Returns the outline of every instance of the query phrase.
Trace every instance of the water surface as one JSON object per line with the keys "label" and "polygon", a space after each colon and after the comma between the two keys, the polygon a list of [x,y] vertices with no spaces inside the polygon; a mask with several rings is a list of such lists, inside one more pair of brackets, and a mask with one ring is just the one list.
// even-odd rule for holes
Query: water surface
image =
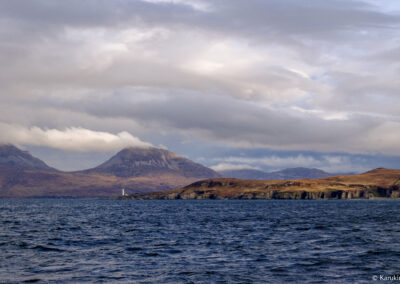
{"label": "water surface", "polygon": [[150,200],[85,200],[63,199],[0,199],[0,283],[36,282],[41,283],[238,283],[370,283],[374,275],[388,276],[400,273],[400,201],[390,200],[239,200],[208,200],[201,201],[179,200],[166,201]]}

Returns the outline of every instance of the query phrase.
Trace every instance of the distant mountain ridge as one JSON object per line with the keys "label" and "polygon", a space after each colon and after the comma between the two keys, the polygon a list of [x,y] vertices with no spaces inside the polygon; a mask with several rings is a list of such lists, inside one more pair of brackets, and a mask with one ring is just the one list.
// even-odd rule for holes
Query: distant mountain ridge
{"label": "distant mountain ridge", "polygon": [[48,166],[44,162],[25,151],[23,151],[12,145],[0,145],[0,197],[104,197],[119,196],[123,187],[127,193],[152,192],[180,187],[202,179],[221,177],[215,171],[169,151],[155,148],[127,148],[122,150],[105,162],[97,167],[87,170],[72,172],[62,172]]}
{"label": "distant mountain ridge", "polygon": [[249,179],[256,180],[276,180],[297,179],[301,179],[308,178],[315,179],[327,177],[337,175],[337,174],[328,173],[322,170],[314,168],[297,167],[295,168],[289,168],[278,171],[270,172],[266,172],[258,170],[252,169],[228,170],[218,172],[224,177],[231,178]]}
{"label": "distant mountain ridge", "polygon": [[21,150],[13,145],[7,144],[0,144],[0,167],[12,168],[19,169],[42,170],[51,171],[57,171],[57,170],[49,166],[41,160],[37,158],[32,156],[29,152]]}

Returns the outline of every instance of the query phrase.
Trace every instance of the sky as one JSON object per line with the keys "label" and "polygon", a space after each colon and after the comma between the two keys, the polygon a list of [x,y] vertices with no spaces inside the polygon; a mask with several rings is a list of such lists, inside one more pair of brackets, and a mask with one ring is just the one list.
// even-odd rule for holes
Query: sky
{"label": "sky", "polygon": [[217,170],[251,168],[269,171],[292,167],[315,167],[331,172],[361,172],[378,167],[400,168],[400,3],[396,0],[312,0],[306,1],[288,0],[85,0],[56,1],[52,0],[0,0],[0,142],[15,144],[61,170],[77,170],[95,166],[125,147],[133,146],[142,147],[154,146],[168,149]]}

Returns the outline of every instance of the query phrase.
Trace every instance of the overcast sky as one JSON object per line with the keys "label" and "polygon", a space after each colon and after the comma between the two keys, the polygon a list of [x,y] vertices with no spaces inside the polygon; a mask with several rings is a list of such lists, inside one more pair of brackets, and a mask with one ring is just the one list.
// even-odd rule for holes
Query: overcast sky
{"label": "overcast sky", "polygon": [[337,0],[191,0],[73,0],[65,1],[43,0],[0,0],[0,141],[21,146],[52,165],[67,171],[92,167],[126,146],[149,146],[164,147],[216,169],[255,168],[270,170],[300,166],[315,167],[334,172],[364,171],[379,166],[400,168],[400,5],[398,0],[341,1]]}

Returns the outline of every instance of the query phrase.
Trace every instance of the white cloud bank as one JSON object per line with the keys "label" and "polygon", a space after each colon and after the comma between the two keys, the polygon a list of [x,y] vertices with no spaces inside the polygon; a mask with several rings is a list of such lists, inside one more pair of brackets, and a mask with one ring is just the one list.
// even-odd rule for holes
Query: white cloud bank
{"label": "white cloud bank", "polygon": [[23,126],[0,123],[0,131],[3,133],[0,139],[0,142],[20,145],[43,146],[49,147],[62,150],[73,151],[96,151],[100,152],[107,151],[114,151],[129,147],[152,147],[150,143],[145,142],[125,131],[114,134],[106,132],[96,131],[79,127],[70,127],[63,130],[53,129],[42,129],[36,126],[28,128]]}
{"label": "white cloud bank", "polygon": [[252,169],[259,170],[259,168],[257,167],[246,164],[237,164],[225,163],[221,163],[211,167],[212,169],[216,171],[235,170]]}

